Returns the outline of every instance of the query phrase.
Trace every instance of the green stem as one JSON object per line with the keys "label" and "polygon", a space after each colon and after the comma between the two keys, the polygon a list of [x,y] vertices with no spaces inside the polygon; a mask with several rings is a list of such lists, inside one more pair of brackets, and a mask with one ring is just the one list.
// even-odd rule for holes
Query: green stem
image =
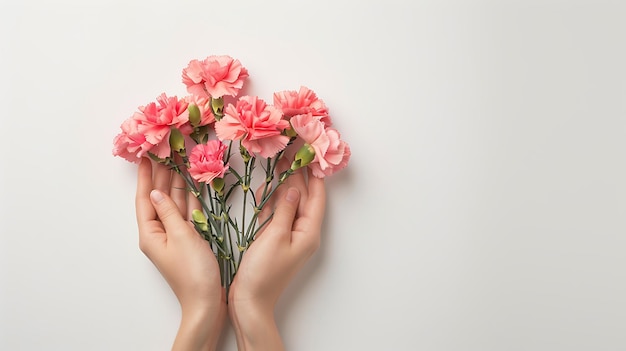
{"label": "green stem", "polygon": [[231,140],[229,143],[227,151],[224,162],[224,164],[227,164],[229,162],[231,155],[232,145],[233,141]]}
{"label": "green stem", "polygon": [[255,223],[258,217],[258,214],[262,211],[264,207],[271,197],[275,192],[286,180],[289,176],[293,174],[293,172],[290,168],[289,170],[283,173],[277,183],[276,187],[272,188],[268,194],[261,199],[261,203],[257,206],[250,225],[247,229],[246,236],[246,247],[253,241],[256,234],[271,218],[273,214],[261,224],[258,228],[254,228],[253,223]]}
{"label": "green stem", "polygon": [[[261,202],[265,201],[269,189],[274,178],[273,174],[277,163],[284,151],[282,151],[274,158],[274,162],[272,164],[272,158],[268,158],[266,168],[265,166],[266,175],[264,187],[260,200]],[[256,197],[253,197],[254,201],[254,214],[251,220],[245,235],[246,241],[246,248],[255,236],[250,233],[255,233],[259,230],[255,229],[258,216],[263,207],[257,203]]]}
{"label": "green stem", "polygon": [[223,229],[226,234],[225,242],[227,242],[229,255],[228,256],[228,260],[230,261],[229,266],[232,266],[228,273],[230,281],[228,283],[232,282],[232,279],[236,271],[236,268],[234,260],[232,245],[231,232],[231,227],[238,233],[237,225],[231,220],[229,213],[229,209],[227,206],[224,195],[218,193],[218,198],[220,206],[221,220],[223,227]]}

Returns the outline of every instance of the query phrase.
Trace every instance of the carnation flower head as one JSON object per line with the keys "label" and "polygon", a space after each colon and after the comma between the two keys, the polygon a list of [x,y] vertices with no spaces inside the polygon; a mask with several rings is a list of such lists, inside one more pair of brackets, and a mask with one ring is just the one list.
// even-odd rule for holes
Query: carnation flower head
{"label": "carnation flower head", "polygon": [[142,159],[140,158],[154,146],[146,141],[145,135],[139,132],[138,129],[139,121],[134,116],[125,120],[120,127],[122,131],[114,139],[113,155],[121,157],[130,162],[137,163]]}
{"label": "carnation flower head", "polygon": [[169,97],[164,93],[157,97],[157,102],[151,102],[145,106],[139,107],[139,112],[135,113],[134,117],[138,122],[138,131],[144,135],[147,142],[154,146],[150,151],[159,157],[164,158],[170,156],[169,137],[171,128],[175,127],[177,128],[185,124],[188,120],[188,110],[187,112],[188,103],[183,99],[179,99],[175,96]]}
{"label": "carnation flower head", "polygon": [[325,104],[313,91],[306,87],[301,86],[299,91],[284,91],[274,93],[273,98],[274,107],[275,106],[283,111],[285,118],[289,119],[290,118],[297,115],[311,113],[311,115],[319,119],[321,119],[325,126],[331,126],[332,123]]}
{"label": "carnation flower head", "polygon": [[241,62],[227,55],[216,56],[212,55],[203,60],[191,60],[188,65],[183,71],[182,76],[182,81],[187,87],[188,92],[194,95],[207,97],[218,98],[226,95],[235,97],[243,86],[244,79],[248,77],[248,70],[242,66]]}
{"label": "carnation flower head", "polygon": [[346,166],[351,155],[350,149],[347,143],[341,139],[338,131],[330,127],[325,127],[324,123],[319,119],[310,113],[293,116],[290,121],[291,125],[303,142],[311,146],[315,153],[313,161],[308,165],[311,169],[314,176],[321,178],[332,174]]}
{"label": "carnation flower head", "polygon": [[326,167],[322,167],[322,162],[312,162],[309,166],[311,169],[314,176],[321,178],[329,176],[346,167],[351,155],[351,151],[348,144],[340,138],[340,134],[335,128],[327,128],[325,131],[329,139],[330,143],[324,158],[326,162]]}
{"label": "carnation flower head", "polygon": [[229,104],[224,111],[224,117],[215,123],[215,130],[217,135],[220,140],[241,140],[241,144],[250,152],[259,154],[263,157],[267,158],[275,156],[278,152],[284,149],[289,141],[289,137],[281,133],[289,126],[289,122],[283,119],[281,110],[267,104],[261,99],[255,96],[243,96],[238,100],[236,105]]}
{"label": "carnation flower head", "polygon": [[223,160],[225,152],[227,148],[223,143],[218,140],[213,139],[208,141],[206,144],[198,144],[193,148],[190,156],[189,157],[189,174],[196,180],[200,182],[210,183],[217,178],[222,178],[229,167],[227,164],[225,165]]}

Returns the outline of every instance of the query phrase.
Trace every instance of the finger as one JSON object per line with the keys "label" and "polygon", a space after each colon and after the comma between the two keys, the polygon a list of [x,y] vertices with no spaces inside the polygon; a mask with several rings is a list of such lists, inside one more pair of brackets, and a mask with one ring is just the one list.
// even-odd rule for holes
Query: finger
{"label": "finger", "polygon": [[277,204],[271,224],[271,233],[280,236],[284,239],[291,240],[291,233],[300,198],[300,194],[297,188],[291,187],[286,190],[284,195],[277,200]]}
{"label": "finger", "polygon": [[324,217],[326,201],[326,195],[325,186],[323,178],[318,178],[312,175],[312,172],[309,168],[308,173],[308,196],[303,213],[306,217],[309,217],[314,225],[321,227],[322,222]]}
{"label": "finger", "polygon": [[170,189],[170,184],[171,180],[172,172],[167,166],[161,164],[155,163],[153,168],[154,188],[159,190],[165,193],[168,193]]}
{"label": "finger", "polygon": [[150,193],[153,188],[152,179],[152,168],[151,163],[148,159],[143,158],[138,168],[137,184],[137,188],[135,200],[136,210],[136,217],[140,232],[141,232],[148,222],[156,219],[157,217],[156,212],[150,200]]}
{"label": "finger", "polygon": [[[281,173],[282,174],[290,168],[290,163],[284,157],[279,160],[277,166],[276,164],[275,174],[276,178],[280,178]],[[273,196],[274,196],[278,198],[283,197],[287,187],[285,184],[287,182],[290,177],[285,181],[285,183],[281,184],[279,182],[278,186],[275,191]]]}
{"label": "finger", "polygon": [[294,229],[292,237],[292,243],[296,249],[305,254],[305,258],[311,255],[320,247],[321,233],[321,228],[324,216],[326,199],[325,188],[323,179],[314,177],[309,169],[308,178],[309,197],[305,205],[305,209],[294,225]]}
{"label": "finger", "polygon": [[181,175],[177,173],[172,175],[170,195],[172,199],[178,207],[180,214],[186,216],[187,214],[187,194],[186,185],[185,181]]}
{"label": "finger", "polygon": [[156,189],[150,192],[150,200],[155,209],[157,214],[169,236],[174,236],[180,233],[185,233],[184,227],[188,224],[183,218],[175,202],[166,194],[159,190]]}
{"label": "finger", "polygon": [[[307,191],[304,175],[302,171],[302,168],[300,168],[296,170],[286,179],[285,183],[289,186],[297,187],[303,197],[306,195],[306,189]],[[290,167],[289,163],[287,167]]]}
{"label": "finger", "polygon": [[[286,180],[282,187],[286,188],[291,187],[295,187],[299,190],[300,194],[300,200],[298,212],[299,213],[303,212],[307,197],[308,191],[303,168],[299,168],[292,173]],[[287,160],[284,158],[280,160],[279,165],[281,172],[290,168],[291,166]],[[282,196],[285,189],[281,189],[283,190],[277,196]]]}
{"label": "finger", "polygon": [[303,213],[306,209],[306,204],[308,200],[309,193],[308,188],[308,180],[307,167],[298,169],[299,173],[295,179],[298,189],[300,190],[301,196],[299,204],[298,213],[299,214]]}

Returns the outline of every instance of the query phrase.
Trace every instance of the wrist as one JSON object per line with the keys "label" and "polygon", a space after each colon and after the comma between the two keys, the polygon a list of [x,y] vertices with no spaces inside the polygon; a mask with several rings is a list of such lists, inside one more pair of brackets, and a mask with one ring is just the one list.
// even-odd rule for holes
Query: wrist
{"label": "wrist", "polygon": [[261,304],[234,302],[229,304],[229,310],[234,329],[238,337],[238,342],[244,343],[238,348],[248,350],[283,350],[282,342],[275,320],[273,306],[268,304]]}
{"label": "wrist", "polygon": [[199,350],[197,351],[215,350],[222,330],[225,313],[225,309],[215,306],[209,308],[191,307],[186,306],[182,310],[181,323],[172,350]]}

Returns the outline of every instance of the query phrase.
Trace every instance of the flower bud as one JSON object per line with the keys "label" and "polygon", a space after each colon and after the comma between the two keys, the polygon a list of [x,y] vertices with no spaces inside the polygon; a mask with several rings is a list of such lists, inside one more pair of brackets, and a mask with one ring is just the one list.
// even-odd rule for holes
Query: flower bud
{"label": "flower bud", "polygon": [[223,178],[216,178],[212,180],[211,185],[212,187],[218,194],[222,194],[222,192],[224,188],[225,183]]}
{"label": "flower bud", "polygon": [[170,133],[169,142],[171,149],[176,152],[179,153],[183,152],[185,149],[185,142],[184,137],[180,131],[176,128],[172,128]]}
{"label": "flower bud", "polygon": [[309,164],[312,162],[315,156],[315,151],[312,146],[308,144],[304,144],[297,152],[294,158],[294,160],[290,168],[295,171],[296,170]]}
{"label": "flower bud", "polygon": [[247,149],[242,145],[240,143],[240,153],[242,158],[245,163],[248,163],[251,158],[251,156]]}
{"label": "flower bud", "polygon": [[198,106],[194,104],[189,104],[188,106],[189,118],[190,123],[193,127],[197,127],[200,124],[201,120],[201,114],[200,110]]}
{"label": "flower bud", "polygon": [[219,97],[221,98],[211,98],[211,105],[212,111],[215,117],[215,119],[219,121],[224,115],[223,113],[224,105],[224,101],[223,97]]}
{"label": "flower bud", "polygon": [[209,230],[207,219],[203,212],[195,208],[192,212],[192,221],[200,230],[204,232],[208,232]]}
{"label": "flower bud", "polygon": [[293,138],[297,136],[297,133],[291,126],[286,129],[285,130],[285,135],[291,138]]}

